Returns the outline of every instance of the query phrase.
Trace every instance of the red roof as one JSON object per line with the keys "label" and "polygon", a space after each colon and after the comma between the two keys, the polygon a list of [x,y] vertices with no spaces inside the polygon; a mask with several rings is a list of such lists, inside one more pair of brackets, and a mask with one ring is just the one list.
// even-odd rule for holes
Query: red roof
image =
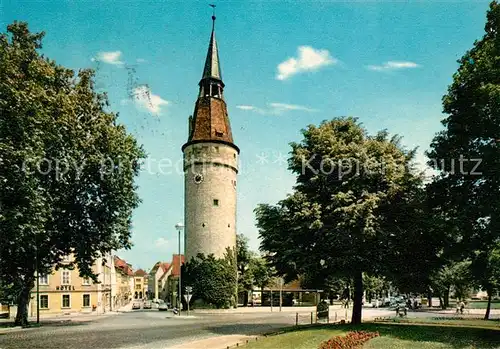
{"label": "red roof", "polygon": [[141,276],[143,277],[147,275],[145,271],[141,269],[138,269],[135,273],[134,275],[137,276],[141,277]]}
{"label": "red roof", "polygon": [[[182,255],[174,254],[172,258],[172,271],[171,275],[174,276],[178,276],[180,273],[180,267],[181,263],[184,264],[185,260],[185,259],[184,255]],[[181,258],[178,257],[181,256]]]}
{"label": "red roof", "polygon": [[168,271],[169,267],[170,267],[170,263],[164,262],[166,263],[162,263],[162,267],[164,271],[164,272]]}
{"label": "red roof", "polygon": [[127,262],[121,259],[117,256],[114,256],[114,258],[115,268],[116,268],[120,269],[123,273],[129,276],[133,276],[134,274],[130,264],[126,263]]}

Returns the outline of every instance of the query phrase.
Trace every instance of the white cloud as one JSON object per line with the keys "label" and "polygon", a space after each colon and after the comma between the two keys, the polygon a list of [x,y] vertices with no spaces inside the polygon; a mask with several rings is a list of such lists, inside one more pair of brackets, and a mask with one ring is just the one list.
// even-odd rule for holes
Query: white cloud
{"label": "white cloud", "polygon": [[268,104],[267,108],[260,108],[255,106],[249,105],[239,105],[235,107],[242,110],[243,110],[256,112],[260,114],[269,115],[279,115],[285,112],[292,111],[316,112],[318,110],[307,107],[299,105],[290,104],[273,102]]}
{"label": "white cloud", "polygon": [[145,59],[141,58],[137,58],[136,61],[138,63],[146,63],[147,61]]}
{"label": "white cloud", "polygon": [[421,66],[413,62],[407,61],[388,61],[381,65],[370,65],[366,67],[367,69],[375,71],[383,71],[394,70],[407,69],[411,69],[420,67]]}
{"label": "white cloud", "polygon": [[147,85],[142,85],[137,87],[133,90],[134,99],[137,106],[141,108],[145,109],[153,113],[158,114],[162,112],[162,106],[166,106],[170,103],[159,96],[152,93],[150,89]]}
{"label": "white cloud", "polygon": [[316,112],[317,110],[303,106],[290,104],[280,103],[270,103],[269,105],[276,111],[283,111],[296,110],[310,112]]}
{"label": "white cloud", "polygon": [[106,63],[114,65],[122,65],[125,63],[124,62],[120,60],[122,53],[121,51],[110,51],[106,52],[98,52],[97,57],[90,59],[93,61],[97,61]]}
{"label": "white cloud", "polygon": [[236,108],[244,110],[255,110],[256,108],[256,107],[248,105],[240,105],[236,106]]}
{"label": "white cloud", "polygon": [[155,244],[155,246],[160,248],[168,246],[169,243],[168,240],[162,237],[161,237],[157,239],[154,244]]}
{"label": "white cloud", "polygon": [[338,63],[338,60],[331,56],[328,50],[322,49],[315,49],[309,46],[298,46],[298,56],[295,58],[293,57],[286,60],[278,65],[278,73],[276,77],[279,80],[284,80],[298,73],[317,70],[322,67]]}

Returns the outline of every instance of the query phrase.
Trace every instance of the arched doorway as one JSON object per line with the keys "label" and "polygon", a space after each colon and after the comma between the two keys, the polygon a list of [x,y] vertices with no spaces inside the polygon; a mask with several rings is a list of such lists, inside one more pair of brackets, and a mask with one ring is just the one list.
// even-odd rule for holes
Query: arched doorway
{"label": "arched doorway", "polygon": [[138,293],[136,290],[135,295],[135,299],[139,298],[138,297]]}
{"label": "arched doorway", "polygon": [[143,294],[141,290],[139,293],[139,298],[142,299],[143,298]]}

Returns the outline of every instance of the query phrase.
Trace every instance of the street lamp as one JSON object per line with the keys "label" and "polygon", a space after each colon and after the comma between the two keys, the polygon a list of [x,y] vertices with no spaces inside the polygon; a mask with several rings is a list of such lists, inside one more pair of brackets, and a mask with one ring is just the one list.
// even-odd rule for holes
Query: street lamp
{"label": "street lamp", "polygon": [[181,314],[181,266],[182,262],[181,255],[181,231],[184,227],[184,224],[180,223],[175,224],[175,228],[178,232],[178,236],[179,262],[179,272],[178,291],[178,299],[179,313],[179,317]]}

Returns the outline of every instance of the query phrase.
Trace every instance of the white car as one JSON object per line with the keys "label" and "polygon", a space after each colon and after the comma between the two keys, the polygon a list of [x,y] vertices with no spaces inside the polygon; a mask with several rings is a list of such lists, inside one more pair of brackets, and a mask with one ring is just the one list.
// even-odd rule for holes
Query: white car
{"label": "white car", "polygon": [[164,303],[160,303],[158,307],[158,310],[161,311],[168,311],[168,306],[167,304],[163,302]]}

